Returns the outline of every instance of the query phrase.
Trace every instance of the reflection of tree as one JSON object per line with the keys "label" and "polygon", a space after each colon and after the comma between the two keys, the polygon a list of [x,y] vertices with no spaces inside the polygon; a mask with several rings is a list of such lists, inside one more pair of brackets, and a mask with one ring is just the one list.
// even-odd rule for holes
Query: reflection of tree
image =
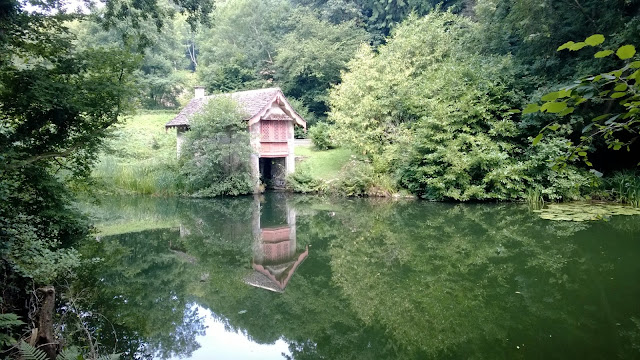
{"label": "reflection of tree", "polygon": [[[202,331],[202,324],[191,303],[210,308],[227,329],[242,332],[257,343],[272,343],[281,338],[288,342],[293,359],[368,359],[448,357],[511,358],[517,343],[551,357],[569,347],[587,358],[617,351],[618,336],[636,342],[638,330],[627,319],[640,316],[629,300],[638,298],[640,290],[623,282],[627,279],[612,280],[614,265],[619,273],[638,274],[640,265],[633,261],[619,262],[618,257],[637,249],[633,239],[603,244],[602,240],[628,230],[615,221],[584,224],[562,223],[540,220],[525,208],[512,205],[456,205],[416,202],[302,199],[295,203],[298,252],[310,245],[308,257],[297,270],[283,294],[247,286],[242,280],[252,271],[256,200],[252,197],[183,202],[178,207],[182,231],[150,231],[112,237],[84,246],[85,257],[103,257],[105,261],[90,266],[81,285],[90,290],[86,308],[103,314],[113,322],[119,337],[117,348],[128,356],[190,354],[197,346],[194,336]],[[102,331],[105,346],[109,341],[110,325],[96,317],[91,326]],[[624,348],[625,354],[633,353],[635,345]],[[621,327],[616,329],[614,319],[620,319]]]}
{"label": "reflection of tree", "polygon": [[[581,341],[603,352],[612,344],[590,342],[591,332],[603,321],[599,304],[592,304],[595,310],[585,312],[583,300],[596,298],[600,290],[594,282],[599,275],[589,271],[595,261],[604,261],[600,266],[606,271],[607,259],[587,258],[577,246],[579,238],[557,237],[547,221],[532,218],[527,210],[510,205],[452,205],[423,203],[406,205],[390,204],[371,205],[362,201],[344,209],[336,215],[348,230],[334,240],[330,251],[333,279],[349,300],[359,317],[368,325],[383,326],[396,341],[409,349],[422,349],[434,356],[474,353],[478,357],[508,357],[512,348],[507,341],[520,341],[549,348],[549,334],[571,334],[571,341]],[[538,333],[539,329],[547,329],[546,340]],[[591,331],[577,331],[585,326],[591,327]]]}
{"label": "reflection of tree", "polygon": [[316,219],[298,218],[298,236],[301,243],[313,242],[313,249],[309,256],[296,272],[284,293],[276,293],[256,288],[250,288],[244,284],[231,295],[208,289],[200,301],[228,320],[224,323],[231,329],[241,331],[258,343],[272,343],[282,337],[287,341],[295,359],[352,359],[356,353],[359,358],[368,358],[391,357],[393,346],[385,335],[383,330],[375,327],[365,327],[336,288],[331,283],[331,269],[329,265],[329,246],[337,231],[343,231],[331,217],[320,214]]}
{"label": "reflection of tree", "polygon": [[[160,230],[147,231],[102,238],[100,242],[86,244],[81,251],[86,258],[102,258],[86,268],[81,280],[74,284],[74,288],[85,289],[83,297],[79,300],[85,310],[103,315],[92,319],[90,325],[107,349],[115,348],[117,352],[122,352],[125,358],[161,357],[178,356],[188,356],[199,347],[194,337],[204,331],[202,321],[188,303],[188,289],[195,276],[189,264],[185,262],[169,250],[169,242],[178,236],[178,231]],[[116,343],[112,337],[112,324],[118,338]]]}

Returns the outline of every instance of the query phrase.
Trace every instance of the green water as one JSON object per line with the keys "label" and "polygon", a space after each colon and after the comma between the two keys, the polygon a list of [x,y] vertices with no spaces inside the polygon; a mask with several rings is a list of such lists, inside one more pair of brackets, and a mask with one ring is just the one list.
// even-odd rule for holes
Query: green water
{"label": "green water", "polygon": [[83,244],[79,249],[87,259],[93,259],[72,287],[78,295],[76,306],[86,312],[85,322],[99,339],[102,352],[121,352],[124,358],[264,359],[271,358],[320,359],[519,359],[583,359],[640,358],[640,216],[615,216],[607,221],[571,222],[542,220],[522,204],[448,204],[411,201],[367,200],[341,200],[271,194],[262,198],[195,200],[136,198],[109,199],[92,208],[99,226],[126,229],[126,221],[149,223],[148,230],[99,237],[98,241]]}

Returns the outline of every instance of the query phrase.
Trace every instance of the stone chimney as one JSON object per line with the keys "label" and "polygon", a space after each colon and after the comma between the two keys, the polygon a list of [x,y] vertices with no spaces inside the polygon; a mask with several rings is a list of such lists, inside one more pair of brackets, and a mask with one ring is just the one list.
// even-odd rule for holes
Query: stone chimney
{"label": "stone chimney", "polygon": [[202,98],[205,96],[205,87],[203,86],[197,86],[193,89],[195,89],[195,93],[194,97],[195,99]]}

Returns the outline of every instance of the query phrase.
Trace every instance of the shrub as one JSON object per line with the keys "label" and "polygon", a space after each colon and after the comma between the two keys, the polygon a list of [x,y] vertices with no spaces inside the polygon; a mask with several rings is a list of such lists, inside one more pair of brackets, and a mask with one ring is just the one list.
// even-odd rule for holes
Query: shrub
{"label": "shrub", "polygon": [[518,129],[507,111],[511,104],[521,102],[521,94],[510,89],[514,78],[513,63],[509,57],[496,57],[478,54],[471,45],[474,24],[466,19],[449,13],[436,12],[424,18],[412,17],[399,26],[390,40],[377,51],[364,46],[349,65],[349,71],[331,94],[332,111],[329,120],[335,122],[334,133],[341,146],[346,146],[368,157],[375,171],[395,176],[399,184],[412,192],[425,198],[442,200],[511,199],[520,197],[523,191],[522,174],[524,169],[518,158],[521,151],[513,143],[517,141]]}
{"label": "shrub", "polygon": [[604,186],[612,195],[615,200],[622,203],[628,203],[635,207],[640,207],[640,173],[633,171],[621,171],[623,172],[618,172],[609,177],[604,180]]}
{"label": "shrub", "polygon": [[338,181],[337,186],[337,190],[340,195],[349,196],[364,196],[369,195],[369,191],[375,184],[375,175],[371,164],[356,160],[352,160],[345,165],[345,169]]}
{"label": "shrub", "polygon": [[324,183],[320,180],[313,178],[307,168],[302,166],[296,168],[294,173],[288,175],[286,181],[288,189],[295,192],[304,193],[309,193],[322,192],[325,190]]}
{"label": "shrub", "polygon": [[319,150],[326,150],[330,149],[334,147],[330,134],[330,129],[329,125],[323,122],[319,122],[312,127],[311,127],[309,131],[309,135],[315,147]]}
{"label": "shrub", "polygon": [[222,195],[235,195],[251,193],[253,189],[253,180],[251,175],[250,158],[252,151],[250,143],[250,137],[244,117],[236,102],[227,97],[221,96],[210,99],[202,112],[194,116],[191,121],[191,131],[187,132],[182,154],[183,163],[181,171],[185,178],[186,190],[194,196],[199,197],[210,197]]}
{"label": "shrub", "polygon": [[[581,199],[583,195],[592,191],[595,184],[595,180],[594,176],[585,170],[579,169],[574,166],[568,166],[559,171],[554,170],[554,163],[551,161],[567,151],[569,147],[567,140],[560,134],[546,138],[535,146],[526,148],[524,164],[524,174],[522,180],[528,188],[534,188],[540,190],[542,198],[551,201],[557,201],[576,200]],[[525,193],[525,200],[527,196]]]}
{"label": "shrub", "polygon": [[338,146],[346,147],[369,159],[375,173],[382,173],[394,177],[398,185],[421,197],[436,200],[523,200],[526,188],[539,188],[543,197],[554,200],[579,198],[593,181],[588,173],[572,167],[561,173],[553,172],[547,161],[556,158],[553,147],[566,147],[566,133],[551,141],[545,149],[529,150],[525,124],[516,122],[510,109],[518,107],[525,101],[525,95],[517,84],[523,70],[510,56],[491,56],[474,49],[479,31],[476,24],[464,17],[436,11],[423,18],[411,17],[397,27],[387,44],[376,49],[364,45],[350,63],[341,83],[331,92],[329,122],[335,123],[331,131]]}

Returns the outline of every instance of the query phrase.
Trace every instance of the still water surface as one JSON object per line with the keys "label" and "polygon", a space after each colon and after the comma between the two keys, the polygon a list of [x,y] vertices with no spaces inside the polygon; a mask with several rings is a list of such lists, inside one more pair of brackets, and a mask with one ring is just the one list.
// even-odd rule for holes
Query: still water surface
{"label": "still water surface", "polygon": [[135,198],[107,198],[91,210],[104,235],[80,248],[85,258],[94,259],[74,286],[85,290],[81,305],[95,314],[91,326],[100,336],[103,348],[123,353],[123,358],[265,359],[415,359],[441,358],[512,359],[583,359],[640,358],[640,216],[616,216],[606,221],[584,222],[547,221],[539,218],[525,206],[516,204],[447,204],[410,201],[326,199],[269,194],[259,197],[206,200]]}

